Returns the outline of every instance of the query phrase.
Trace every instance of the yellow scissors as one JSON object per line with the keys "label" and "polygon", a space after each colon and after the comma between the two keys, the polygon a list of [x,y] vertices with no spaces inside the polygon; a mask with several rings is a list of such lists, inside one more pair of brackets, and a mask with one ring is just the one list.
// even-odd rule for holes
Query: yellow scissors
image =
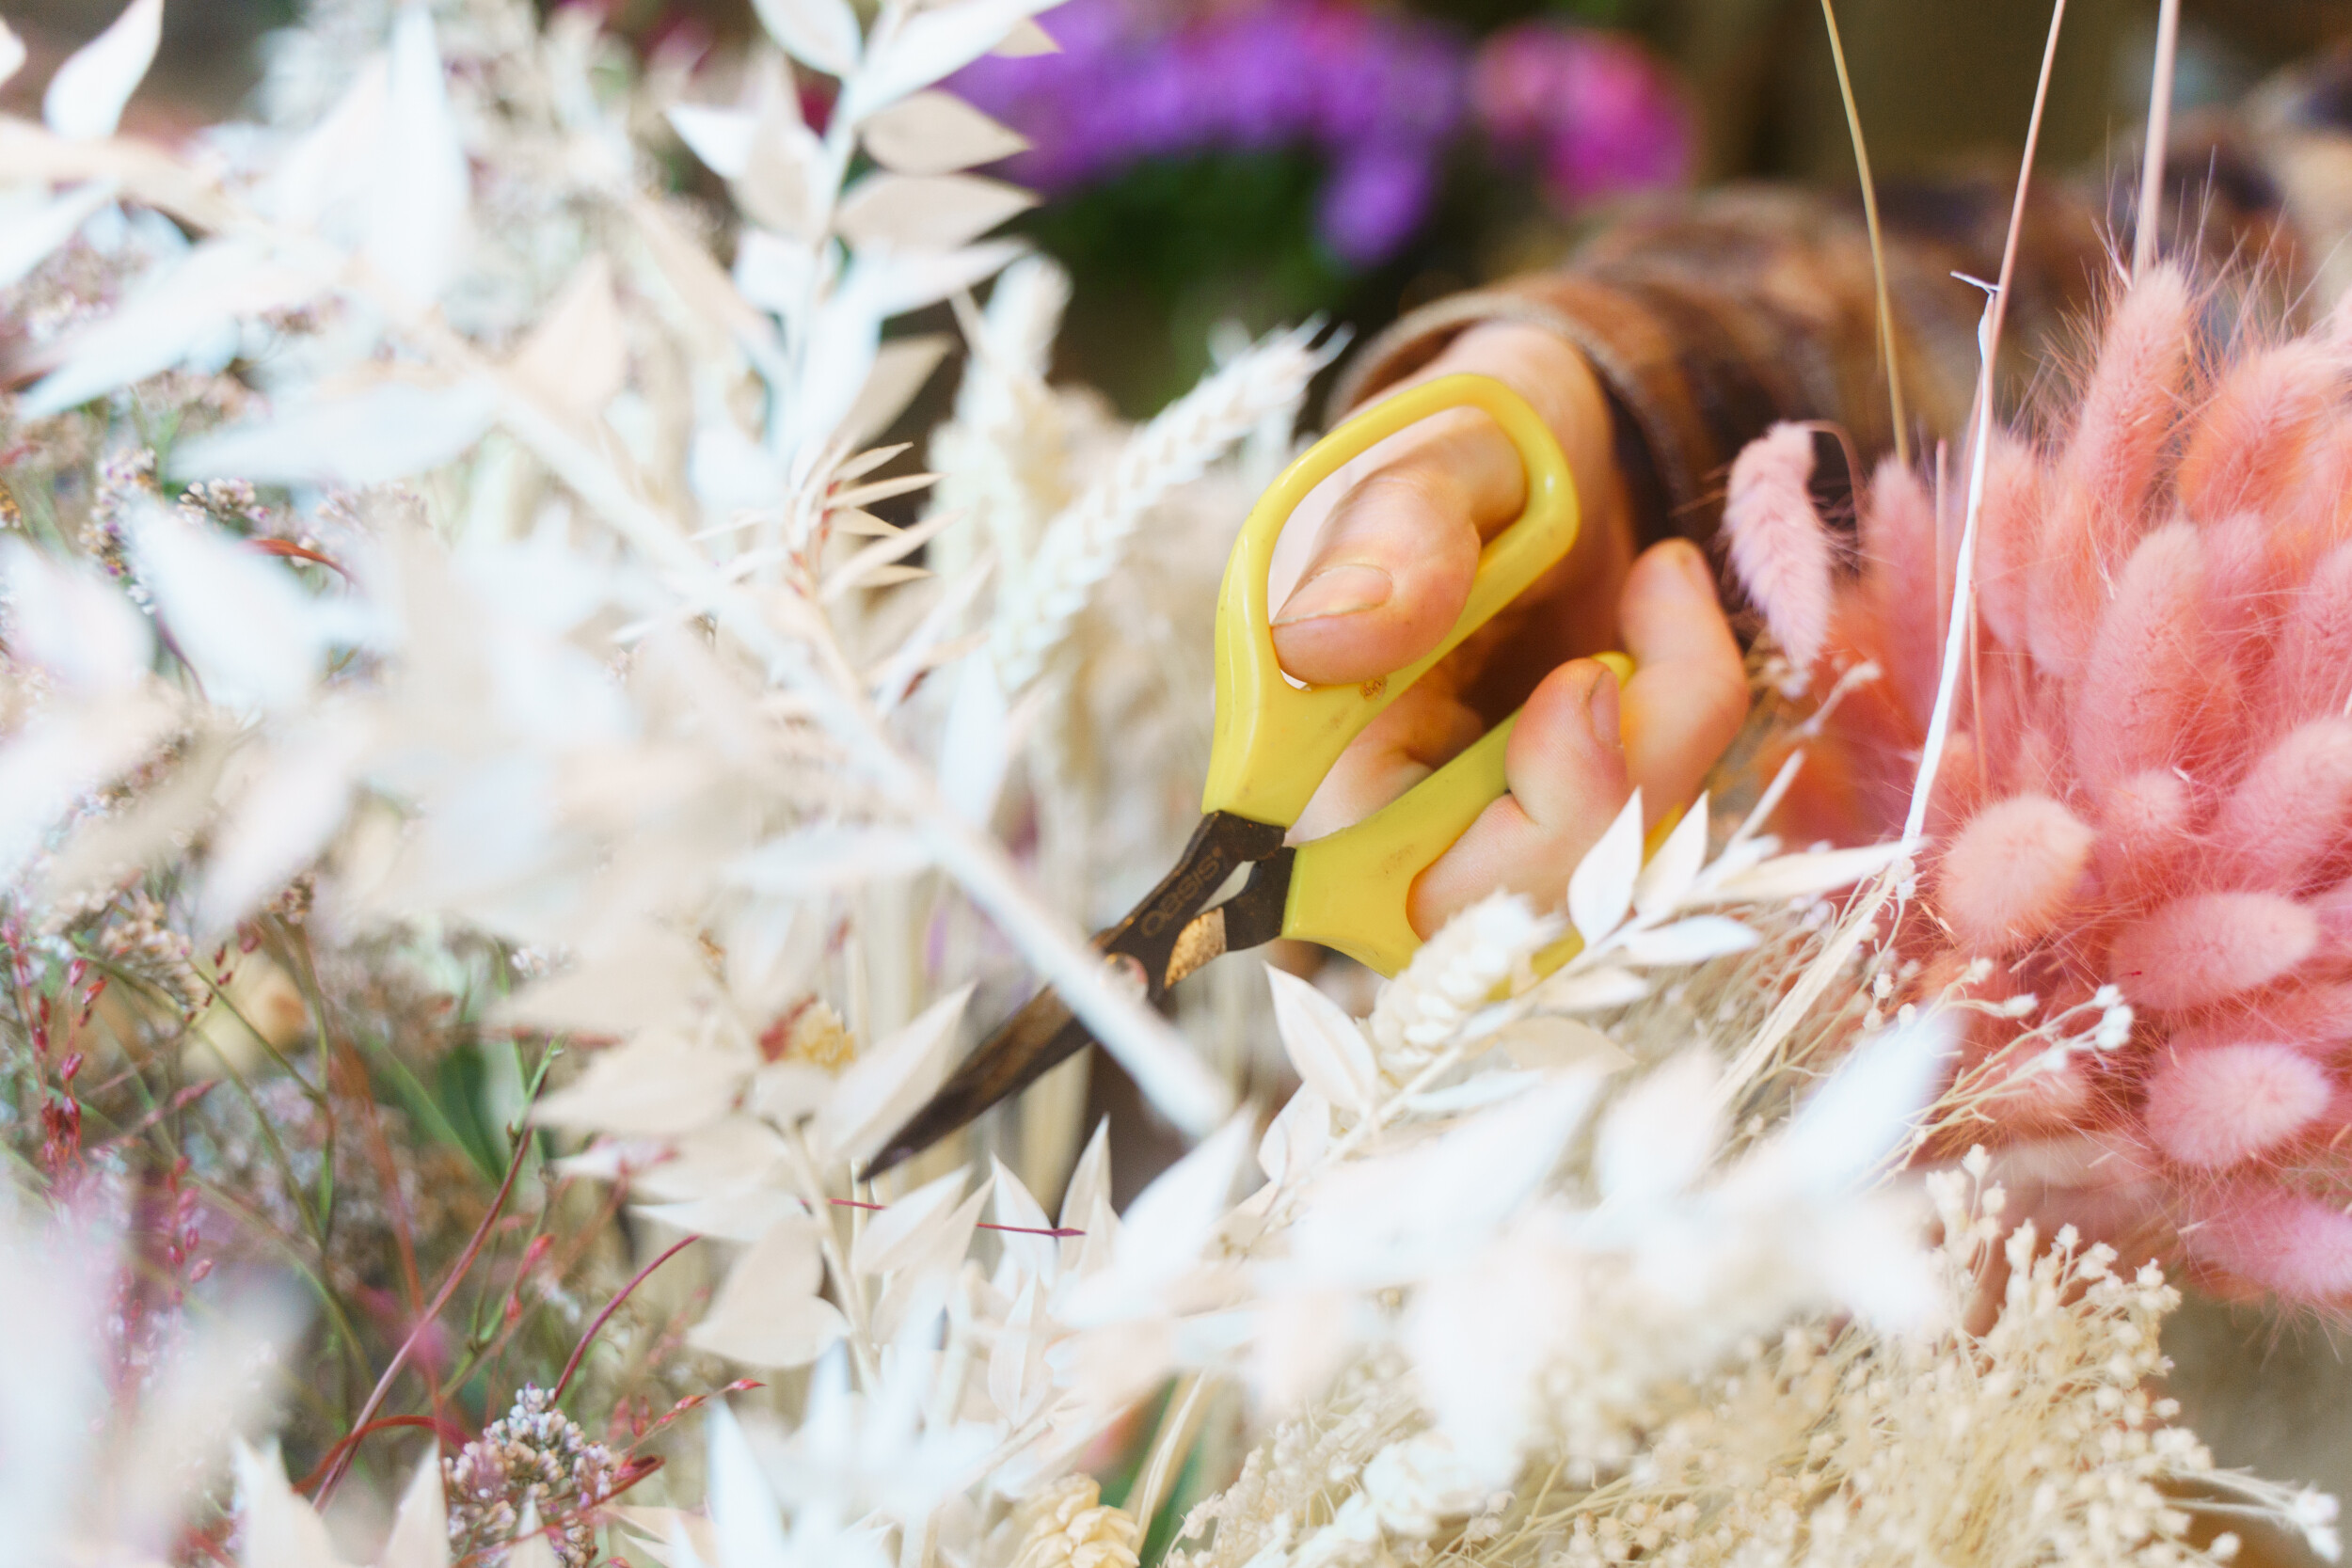
{"label": "yellow scissors", "polygon": [[[1506,790],[1503,757],[1517,712],[1382,810],[1348,828],[1295,847],[1284,843],[1289,831],[1346,746],[1399,695],[1570,552],[1581,520],[1571,475],[1557,441],[1532,406],[1498,380],[1459,373],[1406,388],[1343,423],[1292,464],[1250,512],[1227,562],[1216,622],[1216,724],[1201,821],[1177,865],[1126,918],[1095,938],[1095,945],[1157,1005],[1177,982],[1216,957],[1283,936],[1336,948],[1387,976],[1399,972],[1422,943],[1406,912],[1413,882]],[[1527,501],[1520,516],[1484,546],[1466,607],[1438,647],[1405,670],[1359,685],[1296,687],[1281,673],[1271,637],[1268,573],[1278,535],[1303,498],[1350,459],[1417,420],[1454,407],[1479,407],[1497,420],[1522,457]],[[880,1152],[865,1174],[878,1175],[972,1120],[1089,1043],[1089,1031],[1050,990],[1042,991],[991,1035]],[[1221,905],[1203,908],[1242,864],[1253,867],[1244,888]],[[1551,968],[1573,953],[1573,935],[1537,958],[1538,969]],[[1631,661],[1613,652],[1598,656],[1624,681]]]}

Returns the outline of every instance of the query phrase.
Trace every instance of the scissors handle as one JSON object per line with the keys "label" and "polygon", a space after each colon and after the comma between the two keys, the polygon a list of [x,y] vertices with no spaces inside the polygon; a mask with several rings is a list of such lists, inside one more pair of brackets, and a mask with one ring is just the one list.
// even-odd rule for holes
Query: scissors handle
{"label": "scissors handle", "polygon": [[[1345,829],[1296,847],[1280,934],[1340,950],[1387,977],[1402,970],[1422,943],[1406,912],[1411,889],[1418,875],[1453,846],[1490,803],[1506,793],[1505,756],[1508,740],[1521,714],[1518,711],[1379,812]],[[1575,952],[1573,935],[1535,957],[1537,973],[1548,973]],[[1622,685],[1633,673],[1632,661],[1621,652],[1595,655]]]}
{"label": "scissors handle", "polygon": [[[1285,828],[1292,826],[1345,747],[1395,698],[1568,553],[1579,532],[1579,508],[1565,457],[1539,414],[1502,383],[1482,375],[1455,374],[1406,388],[1341,424],[1290,466],[1252,509],[1229,557],[1216,620],[1216,725],[1203,807]],[[1478,407],[1495,419],[1522,457],[1528,499],[1519,517],[1484,546],[1466,607],[1436,649],[1400,671],[1362,684],[1302,688],[1292,685],[1280,669],[1271,637],[1268,576],[1277,538],[1297,504],[1334,471],[1381,439],[1438,412],[1458,407]]]}

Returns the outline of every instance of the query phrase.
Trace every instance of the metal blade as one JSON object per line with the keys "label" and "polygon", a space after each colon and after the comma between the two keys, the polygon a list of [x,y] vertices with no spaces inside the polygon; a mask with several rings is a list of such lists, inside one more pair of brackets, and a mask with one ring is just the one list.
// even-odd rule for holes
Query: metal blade
{"label": "metal blade", "polygon": [[864,1169],[863,1177],[869,1180],[971,1122],[993,1105],[1012,1096],[1090,1042],[1091,1036],[1053,990],[1042,990],[985,1040]]}
{"label": "metal blade", "polygon": [[[1293,855],[1282,847],[1283,829],[1222,813],[1205,816],[1176,865],[1127,917],[1094,939],[1108,963],[1125,972],[1155,1006],[1176,980],[1227,950],[1229,933],[1254,946],[1278,933]],[[1019,1091],[1088,1043],[1092,1037],[1051,990],[1040,992],[981,1043],[935,1095],[899,1130],[863,1172],[868,1180],[899,1164]],[[1217,911],[1199,912],[1236,868],[1258,862],[1245,891]],[[1225,910],[1238,916],[1230,931]]]}

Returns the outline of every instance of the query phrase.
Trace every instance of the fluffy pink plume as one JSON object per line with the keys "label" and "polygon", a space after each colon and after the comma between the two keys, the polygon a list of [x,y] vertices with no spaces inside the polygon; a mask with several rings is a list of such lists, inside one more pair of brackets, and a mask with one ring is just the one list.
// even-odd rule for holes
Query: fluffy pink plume
{"label": "fluffy pink plume", "polygon": [[2299,725],[2260,757],[2221,805],[2210,834],[2220,877],[2235,885],[2294,891],[2333,853],[2343,847],[2352,813],[2352,720],[2327,719]]}
{"label": "fluffy pink plume", "polygon": [[2309,339],[2291,341],[2249,356],[2227,374],[2201,417],[2181,461],[2178,484],[2183,504],[2192,517],[2210,522],[2243,511],[2280,513],[2316,460],[2315,447],[2344,389],[2342,354],[2333,344]]}
{"label": "fluffy pink plume", "polygon": [[2206,620],[2203,552],[2198,533],[2186,523],[2173,523],[2150,534],[2131,554],[2101,616],[2082,671],[2070,735],[2077,771],[2087,784],[2102,786],[2139,769],[2185,763],[2221,715],[2229,667],[2217,661]]}
{"label": "fluffy pink plume", "polygon": [[2317,946],[2319,932],[2314,913],[2291,900],[2268,893],[2216,893],[2181,897],[2162,906],[2117,933],[2110,953],[2109,976],[2134,1003],[2161,1010],[2181,1010],[2220,1004],[2270,984],[2293,972]]}
{"label": "fluffy pink plume", "polygon": [[2146,1116],[2150,1138],[2169,1157],[2189,1166],[2222,1169],[2271,1151],[2312,1128],[2328,1108],[2334,1088],[2323,1068],[2290,1046],[2273,1043],[2241,1043],[2194,1051],[2174,1051],[2150,1078]]}
{"label": "fluffy pink plume", "polygon": [[2199,1205],[2201,1221],[2185,1237],[2192,1257],[2296,1303],[2334,1305],[2352,1296],[2352,1218],[2337,1208],[2288,1189],[2249,1181],[2230,1186]]}
{"label": "fluffy pink plume", "polygon": [[[2179,1234],[2209,1278],[2352,1312],[2352,1096],[2336,1075],[2352,1068],[2352,321],[2296,337],[2209,324],[2185,275],[2160,267],[2115,303],[2073,408],[2045,412],[2035,427],[2058,436],[1997,436],[1979,515],[1977,615],[1929,819],[1932,916],[1901,927],[1915,1001],[1932,1000],[1979,956],[1997,964],[1979,1001],[2029,992],[2044,999],[2025,1018],[1976,1015],[1968,1058],[1997,1138],[2025,1146],[2070,1136],[2133,1152],[2132,1223]],[[1822,720],[1790,819],[1860,843],[1897,832],[1930,720],[1951,564],[1941,557],[1966,499],[1885,466],[1858,499],[1858,576],[1838,581],[1834,550],[1805,494],[1812,438],[1784,425],[1734,467],[1733,561],[1789,652],[1818,646],[1815,692],[1865,658],[1885,671]],[[2090,1045],[2077,1008],[2108,983],[2136,1009],[2130,1029]],[[2051,1036],[2032,1031],[2065,1014],[2066,1092],[2033,1090]],[[2120,1198],[2083,1194],[2082,1214],[2113,1217]],[[1955,450],[1946,473],[1967,474],[1967,453]]]}
{"label": "fluffy pink plume", "polygon": [[2155,269],[2122,300],[2107,324],[2104,343],[2079,408],[2074,437],[2058,467],[2057,494],[2037,532],[2036,568],[2029,592],[2028,642],[2037,660],[2052,673],[2070,673],[2080,661],[2096,628],[2108,574],[2126,553],[2145,522],[2153,493],[2184,394],[2193,334],[2192,300],[2184,276],[2169,266]]}
{"label": "fluffy pink plume", "polygon": [[1814,469],[1813,432],[1802,424],[1779,423],[1742,451],[1731,468],[1723,524],[1732,565],[1741,585],[1793,665],[1809,670],[1828,640],[1836,555],[1807,487]]}
{"label": "fluffy pink plume", "polygon": [[2044,934],[2066,910],[2089,863],[2096,834],[2058,800],[2036,795],[2007,798],[1980,811],[1958,835],[1941,859],[1935,897],[1937,909],[1964,946],[1976,952],[2003,955]]}

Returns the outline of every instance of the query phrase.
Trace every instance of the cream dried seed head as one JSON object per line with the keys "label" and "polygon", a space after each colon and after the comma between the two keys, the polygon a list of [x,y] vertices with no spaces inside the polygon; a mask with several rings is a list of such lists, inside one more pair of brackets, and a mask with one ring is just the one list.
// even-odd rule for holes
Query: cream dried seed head
{"label": "cream dried seed head", "polygon": [[1020,1505],[1015,1516],[1019,1544],[1012,1568],[1136,1568],[1138,1557],[1137,1525],[1123,1510],[1101,1503],[1099,1485],[1089,1476],[1068,1476]]}

